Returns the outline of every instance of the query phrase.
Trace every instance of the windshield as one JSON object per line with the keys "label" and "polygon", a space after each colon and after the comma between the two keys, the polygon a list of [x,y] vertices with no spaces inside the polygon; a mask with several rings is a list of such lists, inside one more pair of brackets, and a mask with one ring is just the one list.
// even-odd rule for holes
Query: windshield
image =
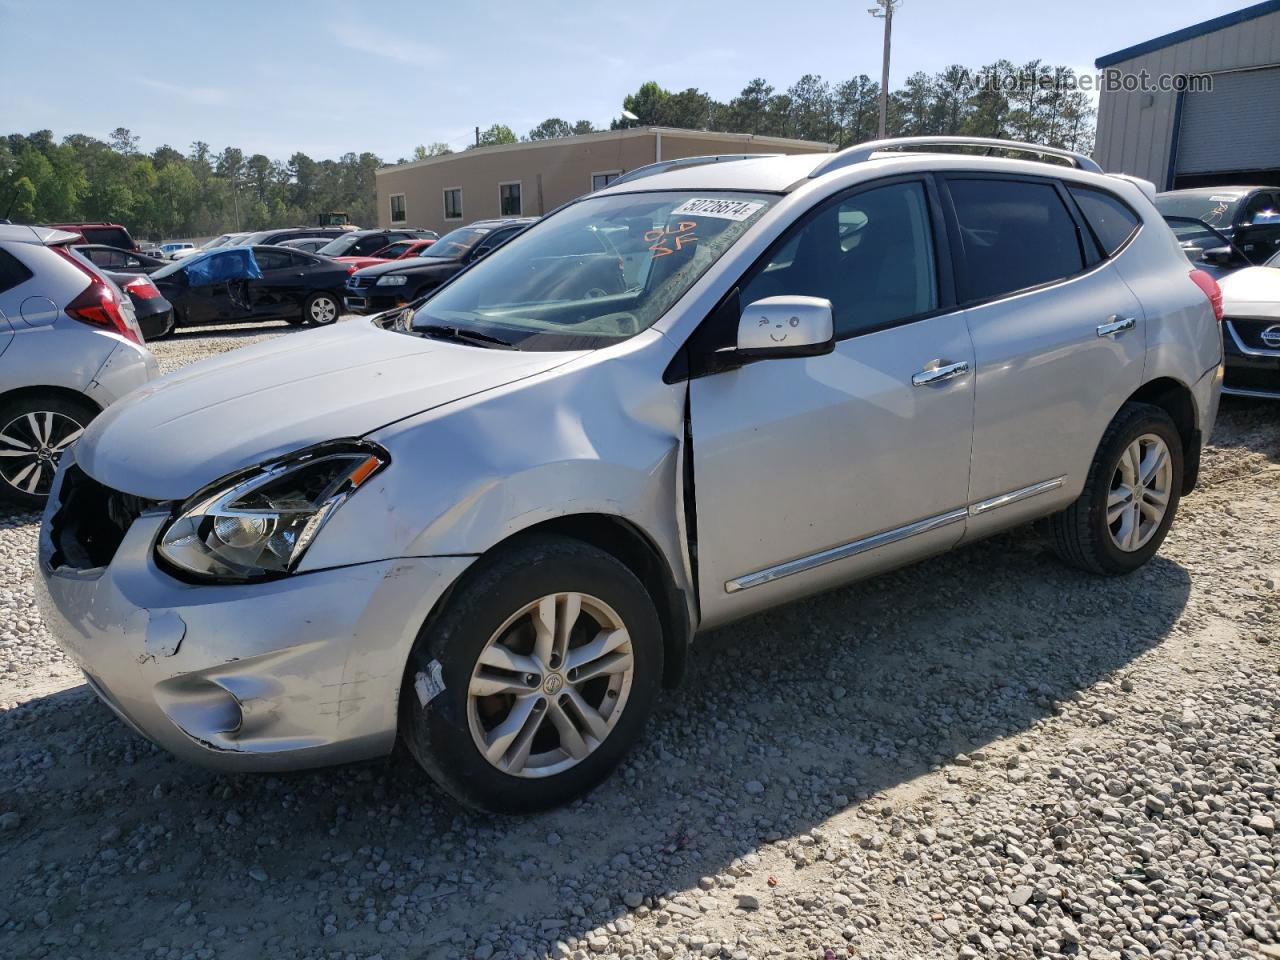
{"label": "windshield", "polygon": [[1166,217],[1184,217],[1202,221],[1214,227],[1229,227],[1233,222],[1236,210],[1246,194],[1227,192],[1206,191],[1193,193],[1172,193],[1157,195],[1155,204],[1160,213]]}
{"label": "windshield", "polygon": [[[413,330],[444,329],[499,340],[525,350],[593,349],[626,339],[653,325],[765,212],[777,199],[764,194],[689,192],[684,191],[591,197],[570,206],[524,231],[463,273],[420,306],[411,317]],[[427,257],[453,237],[449,234],[423,253]]]}
{"label": "windshield", "polygon": [[331,240],[316,251],[321,254],[332,257],[343,256],[363,238],[361,234],[354,232],[349,232]]}
{"label": "windshield", "polygon": [[428,248],[420,252],[419,256],[430,258],[456,259],[462,257],[492,231],[488,228],[465,227],[456,229],[446,234]]}

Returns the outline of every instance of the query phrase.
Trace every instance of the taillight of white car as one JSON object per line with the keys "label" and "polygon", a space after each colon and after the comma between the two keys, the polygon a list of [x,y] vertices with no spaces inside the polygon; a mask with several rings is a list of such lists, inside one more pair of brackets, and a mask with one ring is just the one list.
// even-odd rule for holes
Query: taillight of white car
{"label": "taillight of white car", "polygon": [[[89,285],[63,309],[66,314],[79,321],[113,331],[139,345],[143,345],[143,338],[130,301],[121,297],[116,288],[97,273],[72,251],[64,246],[52,246],[52,250],[62,256],[89,278]],[[158,297],[159,292],[147,281]]]}

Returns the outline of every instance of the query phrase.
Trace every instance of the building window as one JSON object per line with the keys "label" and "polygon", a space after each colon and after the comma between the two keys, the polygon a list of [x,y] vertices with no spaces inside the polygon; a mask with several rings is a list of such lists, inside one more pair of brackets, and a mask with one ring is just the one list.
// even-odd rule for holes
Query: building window
{"label": "building window", "polygon": [[602,189],[610,184],[621,176],[622,171],[612,171],[593,173],[591,177],[591,188],[592,192]]}
{"label": "building window", "polygon": [[500,204],[500,216],[522,216],[521,185],[520,181],[499,184]]}
{"label": "building window", "polygon": [[406,203],[404,194],[394,194],[390,196],[390,219],[393,224],[406,222],[407,218]]}
{"label": "building window", "polygon": [[452,220],[461,219],[463,215],[462,197],[463,193],[462,188],[446,188],[443,192],[444,216],[445,220]]}

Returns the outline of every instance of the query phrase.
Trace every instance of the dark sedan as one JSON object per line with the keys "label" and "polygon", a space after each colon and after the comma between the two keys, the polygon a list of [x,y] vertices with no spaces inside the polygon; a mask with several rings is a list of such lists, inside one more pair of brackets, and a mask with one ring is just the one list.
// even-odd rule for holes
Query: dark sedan
{"label": "dark sedan", "polygon": [[130,298],[135,310],[135,317],[146,341],[167,337],[173,330],[173,307],[149,277],[140,274],[103,271]]}
{"label": "dark sedan", "polygon": [[310,324],[320,326],[333,323],[341,313],[342,292],[349,268],[329,259],[278,246],[223,247],[176,261],[151,276],[165,297],[173,303],[176,327],[284,319],[294,325]]}
{"label": "dark sedan", "polygon": [[347,311],[365,315],[381,312],[412,301],[427,294],[534,222],[533,218],[479,221],[450,232],[412,259],[391,261],[361,269],[347,279],[344,301]]}
{"label": "dark sedan", "polygon": [[134,251],[102,244],[79,244],[74,248],[102,270],[139,274],[149,274],[169,264],[169,261]]}

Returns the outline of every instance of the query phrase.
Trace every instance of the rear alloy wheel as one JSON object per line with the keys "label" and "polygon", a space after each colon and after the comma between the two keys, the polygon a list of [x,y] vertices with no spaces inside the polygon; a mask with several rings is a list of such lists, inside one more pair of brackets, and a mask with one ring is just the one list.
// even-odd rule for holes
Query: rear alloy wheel
{"label": "rear alloy wheel", "polygon": [[558,536],[525,537],[478,561],[453,590],[445,609],[426,624],[410,657],[401,694],[401,732],[413,756],[443,788],[468,806],[499,812],[525,812],[562,804],[579,796],[608,775],[640,735],[660,688],[663,658],[661,626],[652,600],[637,577],[613,556],[588,544]]}
{"label": "rear alloy wheel", "polygon": [[1068,564],[1095,573],[1111,575],[1127,574],[1146,563],[1160,547],[1174,518],[1180,499],[1184,457],[1180,433],[1164,409],[1133,401],[1122,408],[1105,431],[1079,498],[1064,510],[1045,519],[1041,527],[1055,553]]}
{"label": "rear alloy wheel", "polygon": [[0,412],[0,496],[28,507],[41,507],[46,500],[61,456],[80,436],[97,411],[87,403],[80,403],[55,395],[29,395],[4,405]]}
{"label": "rear alloy wheel", "polygon": [[306,323],[317,326],[325,326],[330,325],[338,319],[340,312],[338,301],[332,294],[322,292],[313,294],[305,301],[303,309],[303,316]]}

